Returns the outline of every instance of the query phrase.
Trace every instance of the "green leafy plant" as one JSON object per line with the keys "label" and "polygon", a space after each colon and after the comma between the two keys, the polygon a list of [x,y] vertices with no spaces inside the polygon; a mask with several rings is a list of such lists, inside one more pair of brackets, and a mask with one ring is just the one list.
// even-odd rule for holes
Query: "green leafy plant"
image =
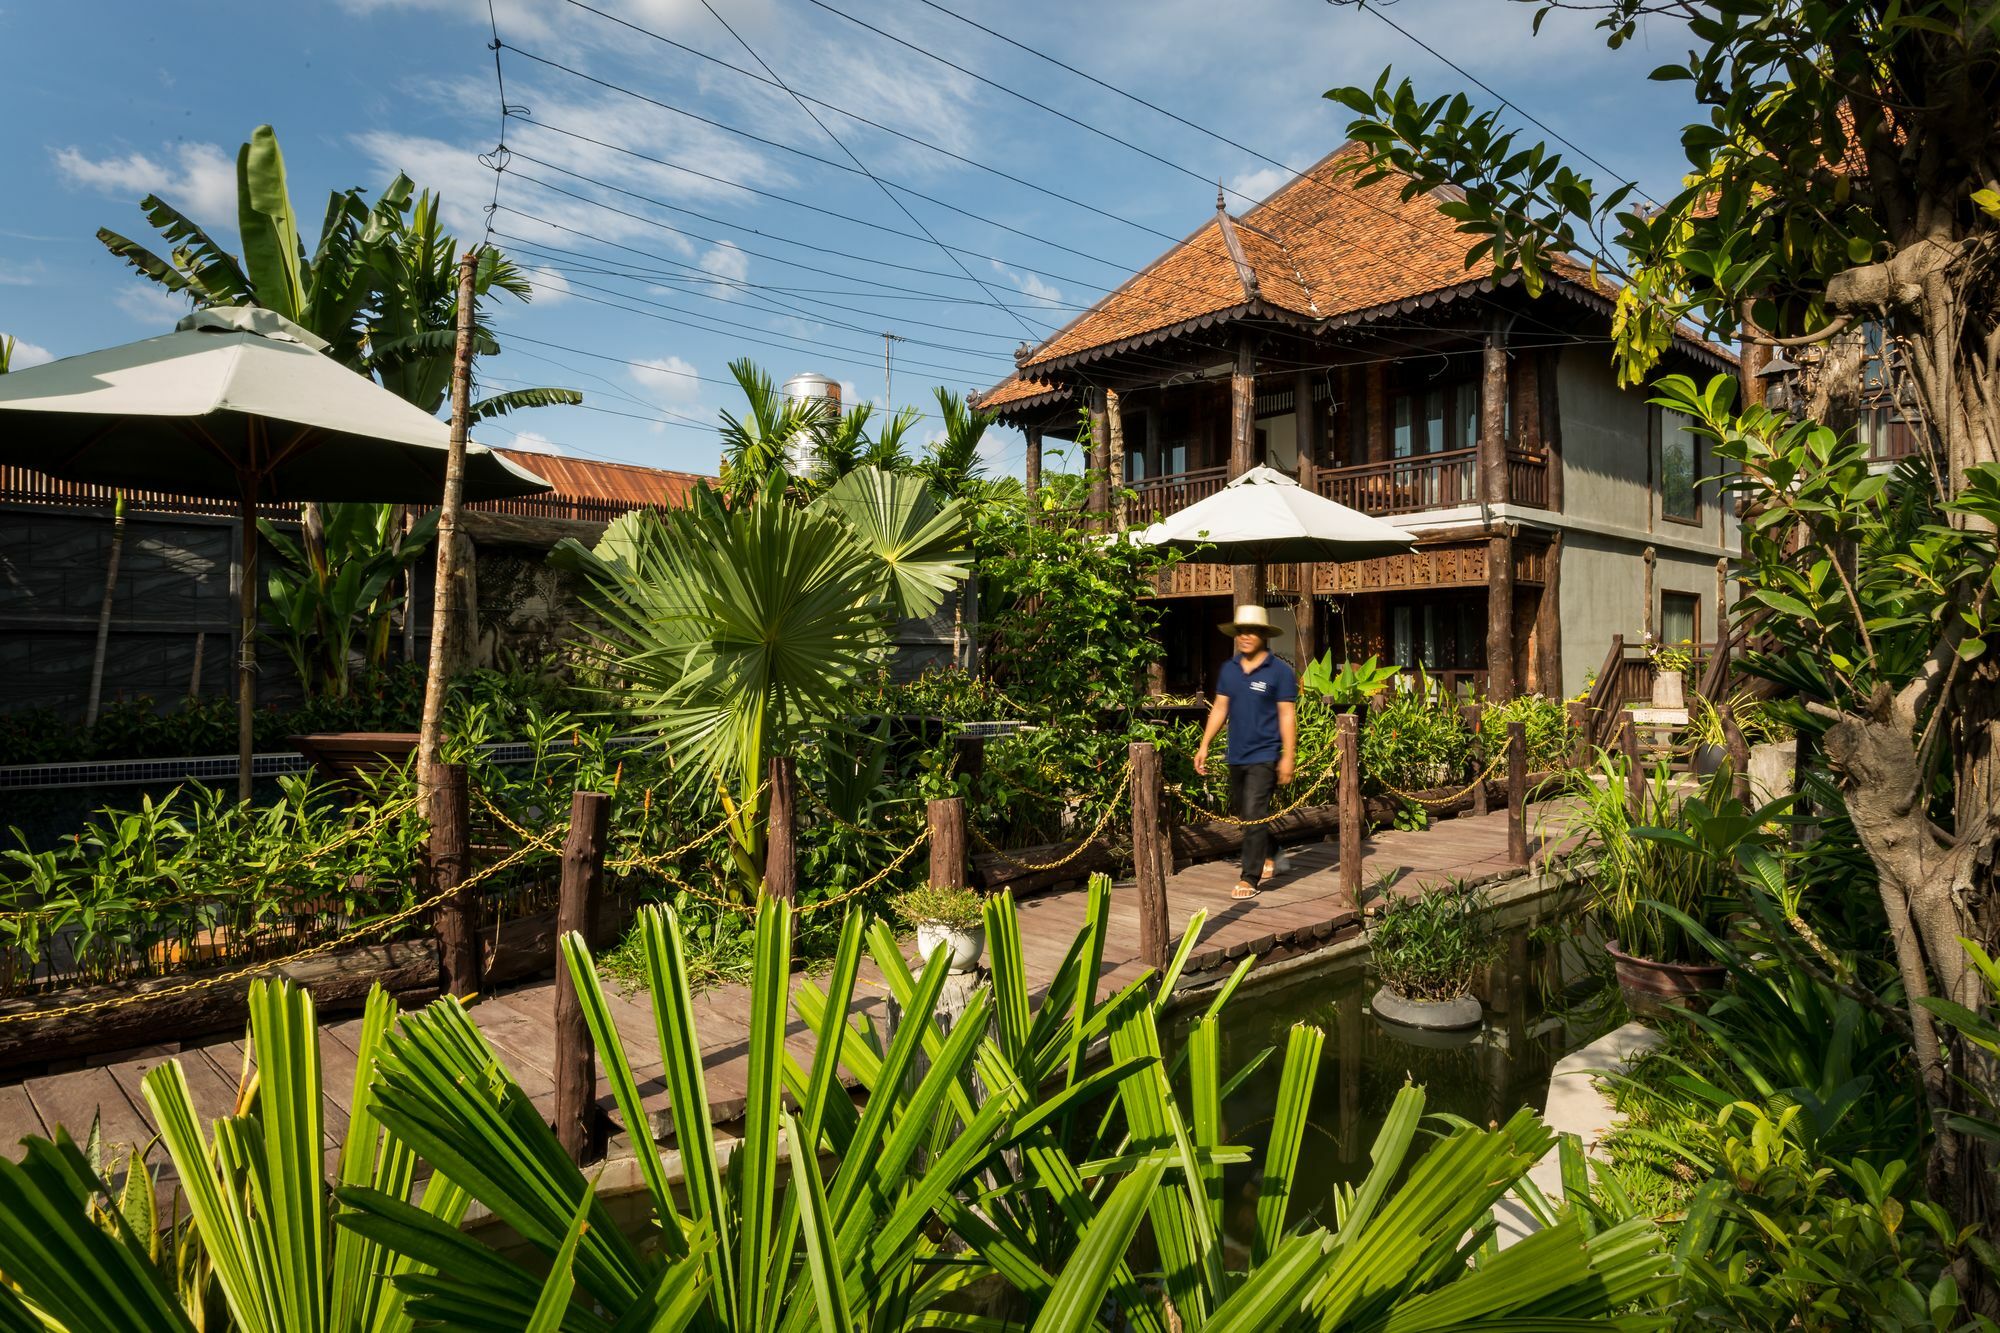
{"label": "green leafy plant", "polygon": [[[1754,745],[1791,740],[1795,734],[1793,729],[1768,702],[1746,690],[1732,691],[1726,701],[1739,731],[1747,744]],[[1690,737],[1700,746],[1725,747],[1727,740],[1716,703],[1704,697],[1696,696],[1690,699]]]}
{"label": "green leafy plant", "polygon": [[1510,700],[1482,704],[1480,726],[1483,747],[1490,758],[1505,753],[1509,723],[1523,722],[1529,769],[1534,772],[1558,770],[1569,765],[1573,751],[1576,733],[1570,722],[1565,702],[1539,693],[1519,695]]}
{"label": "green leafy plant", "polygon": [[407,533],[400,528],[396,506],[344,503],[319,506],[323,528],[318,540],[297,540],[269,520],[259,520],[259,530],[281,559],[269,570],[262,619],[276,628],[264,635],[283,649],[308,697],[343,699],[350,695],[357,663],[364,670],[379,670],[387,666],[393,618],[405,600],[392,592],[392,583],[430,547],[439,518],[435,510],[418,518]]}
{"label": "green leafy plant", "polygon": [[1673,644],[1662,642],[1653,644],[1650,649],[1651,660],[1656,669],[1663,673],[1686,673],[1693,662],[1693,644],[1686,640]]}
{"label": "green leafy plant", "polygon": [[1395,692],[1365,716],[1361,730],[1360,753],[1363,778],[1378,789],[1420,790],[1444,786],[1464,779],[1471,751],[1471,741],[1459,703],[1420,675],[1416,688]]}
{"label": "green leafy plant", "polygon": [[1498,955],[1487,894],[1462,881],[1451,881],[1412,896],[1388,895],[1367,928],[1372,959],[1385,984],[1408,998],[1430,1001],[1447,1001],[1468,995],[1479,972]]}
{"label": "green leafy plant", "polygon": [[893,898],[889,906],[910,926],[931,925],[961,930],[981,925],[984,901],[977,892],[962,886],[942,886],[925,883]]}
{"label": "green leafy plant", "polygon": [[1335,671],[1330,651],[1307,665],[1299,678],[1300,688],[1314,691],[1334,707],[1343,709],[1361,706],[1391,685],[1399,673],[1399,668],[1392,663],[1382,665],[1374,654],[1361,663],[1345,662]]}

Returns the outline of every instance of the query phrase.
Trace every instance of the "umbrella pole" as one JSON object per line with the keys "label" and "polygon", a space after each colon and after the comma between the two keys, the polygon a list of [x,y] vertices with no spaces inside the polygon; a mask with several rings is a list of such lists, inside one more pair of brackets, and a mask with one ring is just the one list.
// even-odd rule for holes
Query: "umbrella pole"
{"label": "umbrella pole", "polygon": [[239,591],[238,702],[238,797],[244,804],[251,800],[254,720],[256,597],[256,573],[258,546],[255,499],[252,487],[246,483],[240,500],[241,548],[241,581]]}

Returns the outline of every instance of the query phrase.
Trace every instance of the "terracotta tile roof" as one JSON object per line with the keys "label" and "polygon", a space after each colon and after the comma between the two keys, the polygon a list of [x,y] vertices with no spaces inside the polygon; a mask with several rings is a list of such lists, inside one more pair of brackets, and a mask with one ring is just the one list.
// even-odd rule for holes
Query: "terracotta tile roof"
{"label": "terracotta tile roof", "polygon": [[[1370,311],[1477,284],[1490,287],[1495,281],[1488,271],[1468,271],[1466,256],[1471,241],[1440,211],[1434,193],[1402,199],[1402,179],[1394,176],[1360,187],[1342,169],[1365,150],[1349,142],[1229,223],[1252,278],[1247,285],[1223,233],[1224,215],[1215,217],[1047,340],[1021,365],[1024,373],[1101,353],[1132,339],[1245,314],[1291,316],[1310,323]],[[1558,277],[1604,294],[1582,265],[1558,263]],[[981,401],[993,402],[1015,382],[1010,379]]]}
{"label": "terracotta tile roof", "polygon": [[630,507],[669,506],[679,503],[700,479],[698,475],[633,465],[498,447],[494,451],[550,482],[554,490],[546,497],[555,500],[579,500],[612,502]]}
{"label": "terracotta tile roof", "polygon": [[1059,398],[1069,396],[1068,387],[1013,375],[985,393],[974,395],[971,405],[985,411],[992,411],[1018,405],[1049,394]]}

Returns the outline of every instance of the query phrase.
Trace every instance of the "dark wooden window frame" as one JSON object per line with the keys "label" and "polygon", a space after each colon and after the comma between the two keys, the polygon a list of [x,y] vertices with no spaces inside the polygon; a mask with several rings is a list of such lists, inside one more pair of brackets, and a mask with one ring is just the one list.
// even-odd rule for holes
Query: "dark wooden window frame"
{"label": "dark wooden window frame", "polygon": [[1692,512],[1686,515],[1676,514],[1668,509],[1666,482],[1666,427],[1669,422],[1669,409],[1654,407],[1653,451],[1655,464],[1653,489],[1658,501],[1658,510],[1662,521],[1698,528],[1703,525],[1703,498],[1701,493],[1703,452],[1701,437],[1691,431],[1685,432],[1691,451],[1691,468],[1690,491]]}

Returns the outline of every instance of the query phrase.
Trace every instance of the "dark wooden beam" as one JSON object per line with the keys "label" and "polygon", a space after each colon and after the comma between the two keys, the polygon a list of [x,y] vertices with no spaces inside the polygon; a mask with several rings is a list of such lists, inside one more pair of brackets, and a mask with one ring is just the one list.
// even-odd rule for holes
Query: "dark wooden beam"
{"label": "dark wooden beam", "polygon": [[[1227,470],[1229,478],[1233,480],[1261,462],[1256,455],[1256,365],[1253,341],[1246,335],[1237,342],[1231,380],[1230,450]],[[1261,603],[1262,581],[1258,566],[1236,566],[1234,582],[1237,605]]]}
{"label": "dark wooden beam", "polygon": [[1091,432],[1091,443],[1088,466],[1091,478],[1088,509],[1101,525],[1109,511],[1109,468],[1110,434],[1106,391],[1100,387],[1089,390],[1088,398]]}
{"label": "dark wooden beam", "polygon": [[1513,698],[1516,692],[1514,625],[1514,538],[1503,529],[1488,537],[1487,581],[1488,596],[1487,657],[1488,697],[1498,702]]}

